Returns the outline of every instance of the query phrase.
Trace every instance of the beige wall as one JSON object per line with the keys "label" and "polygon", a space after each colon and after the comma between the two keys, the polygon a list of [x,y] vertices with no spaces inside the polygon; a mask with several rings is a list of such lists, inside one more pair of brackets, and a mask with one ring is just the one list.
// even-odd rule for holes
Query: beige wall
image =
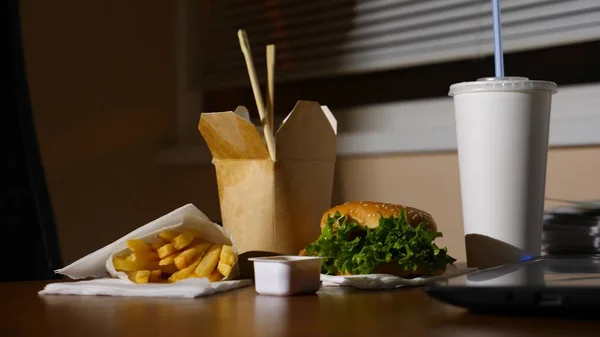
{"label": "beige wall", "polygon": [[[340,159],[338,163],[339,185],[336,192],[338,202],[343,199],[348,200],[362,200],[371,199],[411,205],[431,212],[444,236],[439,243],[448,247],[450,253],[463,262],[466,257],[464,247],[458,166],[456,153],[439,153],[441,154],[401,155],[382,157]],[[549,153],[546,195],[550,197],[576,200],[587,199],[600,199],[600,180],[597,175],[600,170],[600,147],[585,148],[553,149]],[[547,203],[546,207],[555,207],[556,203]]]}
{"label": "beige wall", "polygon": [[158,152],[171,145],[175,137],[175,85],[172,9],[170,1],[67,0],[47,1],[23,0],[22,5],[23,34],[30,89],[39,140],[55,214],[63,258],[68,263],[111,241],[138,226],[187,202],[193,202],[213,217],[218,217],[218,201],[214,198],[216,187],[212,179],[212,168],[162,168],[155,165]]}
{"label": "beige wall", "polygon": [[[175,137],[175,92],[172,8],[169,1],[124,1],[108,0],[78,1],[72,0],[40,1],[24,0],[22,6],[25,49],[31,93],[41,149],[54,208],[64,261],[68,263],[96,249],[140,225],[185,203],[192,202],[214,219],[220,218],[212,166],[162,167],[156,165],[157,154],[173,144]],[[448,246],[451,254],[462,260],[465,256],[462,236],[459,187],[456,155],[451,153],[339,159],[334,201],[369,199],[409,204],[426,209],[435,216],[445,236],[440,242]],[[597,198],[600,191],[600,179],[596,179],[600,166],[600,148],[552,149],[549,160],[548,195],[565,198]]]}

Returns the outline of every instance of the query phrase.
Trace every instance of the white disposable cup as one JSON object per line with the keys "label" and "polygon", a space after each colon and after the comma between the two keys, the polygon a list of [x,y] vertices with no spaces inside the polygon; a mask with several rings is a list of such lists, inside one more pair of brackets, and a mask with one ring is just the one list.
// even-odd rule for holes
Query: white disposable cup
{"label": "white disposable cup", "polygon": [[556,83],[530,80],[522,77],[506,77],[502,78],[486,78],[471,82],[456,83],[450,86],[449,95],[454,97],[454,101],[463,217],[467,258],[467,264],[471,267],[485,268],[540,255],[550,114],[552,94],[556,92]]}

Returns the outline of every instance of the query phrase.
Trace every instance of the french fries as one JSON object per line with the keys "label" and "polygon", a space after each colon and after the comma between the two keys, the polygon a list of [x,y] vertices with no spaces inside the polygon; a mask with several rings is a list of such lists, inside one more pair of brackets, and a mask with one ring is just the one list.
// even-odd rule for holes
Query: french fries
{"label": "french fries", "polygon": [[147,241],[139,239],[132,239],[125,242],[129,251],[122,255],[113,257],[113,265],[115,269],[126,273],[131,281],[137,284],[175,282],[188,278],[207,278],[211,282],[218,282],[229,275],[237,261],[237,256],[231,246],[212,243],[202,239],[201,233],[194,229],[184,229],[182,230],[165,230],[160,232],[156,238]]}
{"label": "french fries", "polygon": [[190,266],[184,268],[179,270],[171,275],[168,280],[170,282],[174,282],[188,278],[189,276],[193,274],[194,270],[198,265],[201,261],[202,257],[199,257],[194,260]]}
{"label": "french fries", "polygon": [[136,283],[147,283],[149,282],[150,272],[149,270],[140,270],[136,271],[130,272],[129,276],[132,281]]}
{"label": "french fries", "polygon": [[170,264],[170,265],[163,266],[159,266],[159,269],[161,272],[166,274],[169,275],[176,272],[178,270],[174,264]]}
{"label": "french fries", "polygon": [[127,240],[127,246],[132,252],[136,253],[149,252],[151,251],[151,247],[143,241],[138,239]]}
{"label": "french fries", "polygon": [[237,262],[237,257],[231,246],[225,245],[222,248],[220,255],[220,259],[217,266],[218,271],[225,277],[230,274],[233,267]]}
{"label": "french fries", "polygon": [[223,277],[223,276],[219,271],[215,269],[208,277],[208,278],[210,282],[216,282],[220,281]]}
{"label": "french fries", "polygon": [[158,237],[163,240],[169,242],[173,240],[178,234],[178,232],[171,230],[164,230],[158,234]]}
{"label": "french fries", "polygon": [[172,254],[170,255],[165,257],[160,260],[159,263],[160,266],[165,266],[174,264],[174,260],[177,256],[179,254]]}
{"label": "french fries", "polygon": [[139,270],[154,270],[159,269],[158,261],[131,261],[126,257],[122,256],[118,256],[113,258],[113,264],[116,270],[121,271],[127,272],[131,272]]}
{"label": "french fries", "polygon": [[186,268],[191,261],[198,256],[203,256],[206,251],[210,248],[211,244],[207,242],[201,243],[193,246],[187,249],[178,255],[174,260],[174,262],[177,268],[180,269]]}
{"label": "french fries", "polygon": [[208,277],[217,266],[222,248],[222,245],[213,244],[209,249],[200,262],[194,272],[197,277]]}
{"label": "french fries", "polygon": [[188,246],[194,239],[194,238],[193,234],[187,231],[184,231],[184,232],[174,238],[173,243],[172,243],[175,249],[180,250]]}
{"label": "french fries", "polygon": [[149,280],[149,282],[155,283],[157,282],[161,282],[162,280],[162,271],[160,270],[152,270],[154,271],[150,271]]}
{"label": "french fries", "polygon": [[159,257],[156,252],[152,251],[147,251],[149,252],[132,252],[127,258],[128,260],[133,261],[158,261]]}
{"label": "french fries", "polygon": [[162,240],[158,240],[156,241],[151,242],[151,246],[152,250],[157,250],[165,244],[168,243]]}
{"label": "french fries", "polygon": [[237,262],[237,257],[233,251],[232,247],[230,246],[224,245],[222,250],[221,251],[220,260],[225,263],[232,266]]}
{"label": "french fries", "polygon": [[217,265],[217,269],[220,274],[224,276],[226,276],[230,274],[233,267],[233,266],[223,262],[224,261],[219,261]]}
{"label": "french fries", "polygon": [[177,250],[174,245],[173,243],[168,243],[158,249],[157,252],[160,259],[164,258],[176,252],[177,252]]}

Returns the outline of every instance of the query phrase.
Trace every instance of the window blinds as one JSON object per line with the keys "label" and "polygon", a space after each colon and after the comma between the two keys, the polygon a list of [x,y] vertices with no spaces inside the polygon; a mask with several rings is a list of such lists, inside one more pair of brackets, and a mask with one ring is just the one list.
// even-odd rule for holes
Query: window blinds
{"label": "window blinds", "polygon": [[[494,53],[490,0],[267,0],[261,1],[229,0],[207,1],[202,4],[201,27],[202,32],[197,41],[202,57],[199,81],[205,89],[229,87],[248,84],[244,61],[239,47],[236,33],[239,28],[248,31],[258,74],[265,78],[265,46],[271,42],[277,45],[276,77],[279,82],[377,71],[486,56]],[[600,0],[501,0],[504,43],[505,52],[521,51],[600,39]]]}

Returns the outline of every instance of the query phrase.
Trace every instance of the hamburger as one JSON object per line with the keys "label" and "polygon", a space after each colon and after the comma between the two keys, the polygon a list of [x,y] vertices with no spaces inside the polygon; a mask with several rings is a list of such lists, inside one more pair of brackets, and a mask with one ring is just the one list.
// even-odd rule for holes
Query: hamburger
{"label": "hamburger", "polygon": [[445,271],[447,265],[455,263],[455,259],[448,255],[446,248],[439,248],[433,241],[443,234],[438,232],[436,223],[430,214],[420,209],[387,203],[364,201],[348,202],[330,209],[324,213],[321,222],[321,235],[313,242],[300,252],[300,255],[310,255],[324,257],[322,264],[322,272],[331,275],[350,275],[378,273],[395,275],[405,278],[439,275]]}

